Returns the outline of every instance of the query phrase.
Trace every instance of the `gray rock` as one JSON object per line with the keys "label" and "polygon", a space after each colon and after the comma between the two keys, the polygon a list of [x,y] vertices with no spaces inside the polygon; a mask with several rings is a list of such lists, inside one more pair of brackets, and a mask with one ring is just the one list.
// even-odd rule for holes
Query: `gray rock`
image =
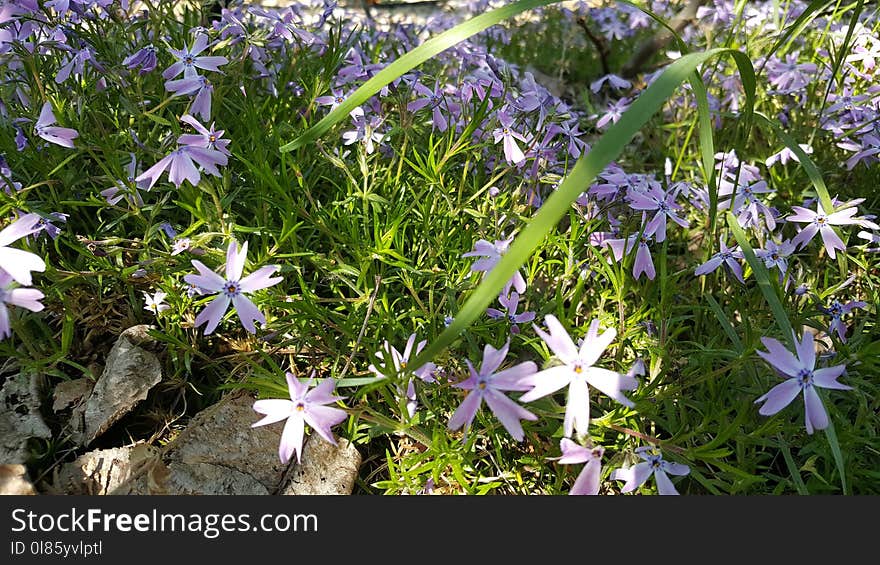
{"label": "gray rock", "polygon": [[146,333],[150,326],[140,325],[126,329],[119,337],[109,353],[105,368],[84,405],[75,411],[71,419],[74,431],[73,439],[82,445],[88,445],[140,402],[146,398],[149,392],[162,378],[161,364],[156,356],[150,349],[155,347],[155,341]]}
{"label": "gray rock", "polygon": [[132,446],[92,451],[82,455],[72,462],[64,464],[57,476],[53,490],[72,495],[103,495],[113,492],[143,466],[149,463],[159,455],[159,448],[142,443]]}
{"label": "gray rock", "polygon": [[22,372],[7,379],[0,391],[0,461],[9,464],[21,464],[26,463],[30,455],[28,444],[32,438],[47,439],[51,437],[51,432],[45,423],[40,411],[40,377],[35,373],[26,373]]}
{"label": "gray rock", "polygon": [[362,459],[358,450],[347,439],[337,438],[337,446],[332,445],[313,432],[308,438],[303,451],[302,463],[293,465],[289,482],[281,490],[281,495],[348,495],[352,493]]}
{"label": "gray rock", "polygon": [[28,477],[26,467],[20,464],[2,464],[0,467],[0,495],[36,495],[37,493],[33,485]]}
{"label": "gray rock", "polygon": [[276,426],[250,427],[261,416],[253,411],[254,398],[242,391],[226,397],[217,404],[197,414],[183,432],[166,448],[160,461],[152,464],[131,481],[117,489],[115,494],[274,494],[281,484],[287,465],[280,463],[277,453],[282,427]]}
{"label": "gray rock", "polygon": [[62,411],[72,405],[75,407],[85,398],[89,395],[94,385],[93,381],[87,378],[80,378],[68,381],[63,381],[57,384],[53,393],[53,401],[52,410],[56,412]]}

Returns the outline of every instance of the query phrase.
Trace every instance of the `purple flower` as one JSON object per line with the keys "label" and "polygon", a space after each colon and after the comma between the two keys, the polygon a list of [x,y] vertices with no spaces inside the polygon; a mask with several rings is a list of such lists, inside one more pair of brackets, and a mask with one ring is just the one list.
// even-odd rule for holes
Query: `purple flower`
{"label": "purple flower", "polygon": [[192,186],[197,186],[201,178],[199,171],[195,166],[194,162],[201,166],[204,171],[215,176],[220,176],[217,165],[225,166],[227,162],[227,156],[217,150],[201,147],[185,145],[178,148],[151,167],[135,179],[140,184],[142,180],[147,182],[146,189],[151,189],[165,170],[169,169],[169,181],[179,188],[184,180],[189,181]]}
{"label": "purple flower", "polygon": [[46,102],[42,107],[40,116],[34,127],[34,134],[52,143],[69,148],[75,148],[72,140],[80,136],[76,130],[68,128],[53,126],[57,121],[50,102]]}
{"label": "purple flower", "polygon": [[216,150],[227,156],[232,156],[227,147],[232,140],[221,138],[226,130],[215,130],[214,122],[209,129],[204,126],[193,117],[187,114],[179,119],[195,128],[198,134],[184,134],[179,137],[177,141],[179,144]]}
{"label": "purple flower", "polygon": [[9,167],[4,155],[0,153],[0,189],[1,189],[8,194],[11,195],[13,191],[18,191],[22,189],[22,184],[12,180],[12,171]]}
{"label": "purple flower", "polygon": [[601,472],[601,459],[604,454],[604,448],[600,446],[589,448],[582,446],[567,438],[561,438],[560,447],[563,455],[557,459],[560,464],[575,464],[586,463],[568,494],[570,495],[598,495]]}
{"label": "purple flower", "polygon": [[197,68],[205,70],[219,71],[218,66],[228,63],[227,58],[222,56],[199,56],[208,46],[209,39],[207,35],[199,33],[189,50],[185,46],[183,50],[170,49],[171,52],[178,60],[174,63],[163,72],[163,78],[167,79],[171,79],[183,72],[185,78],[191,78],[197,75]]}
{"label": "purple flower", "polygon": [[525,143],[529,142],[524,136],[512,130],[513,120],[504,110],[498,112],[498,119],[501,127],[495,129],[492,133],[496,144],[503,139],[503,144],[504,156],[508,163],[516,165],[525,161],[525,156],[517,144],[516,139]]}
{"label": "purple flower", "polygon": [[251,426],[256,427],[287,420],[284,426],[279,446],[279,456],[282,463],[288,463],[295,452],[297,457],[297,462],[301,464],[301,454],[306,423],[330,444],[338,445],[332,433],[331,428],[345,420],[348,415],[345,410],[325,405],[337,402],[344,398],[332,394],[336,381],[331,378],[326,378],[317,386],[309,391],[313,378],[306,384],[301,383],[292,373],[286,371],[286,379],[288,384],[290,399],[267,399],[254,401],[253,409],[258,413],[266,416]]}
{"label": "purple flower", "polygon": [[[321,105],[330,106],[329,110],[331,111],[344,102],[346,98],[340,90],[333,88],[330,95],[321,96],[316,98],[315,102]],[[364,110],[359,106],[353,109],[349,114],[351,118],[364,117]]]}
{"label": "purple flower", "polygon": [[[786,165],[790,161],[799,162],[799,157],[787,147],[785,147],[780,151],[772,155],[765,160],[765,165],[769,168],[778,162],[782,165]],[[800,148],[808,155],[813,153],[813,149],[810,145],[804,144],[799,144]]]}
{"label": "purple flower", "polygon": [[143,75],[148,73],[155,69],[157,65],[157,50],[151,43],[123,60],[122,64],[130,70],[140,67],[139,74]]}
{"label": "purple flower", "polygon": [[675,202],[677,191],[673,189],[666,193],[657,185],[651,185],[645,193],[630,188],[627,192],[630,209],[641,211],[657,211],[644,230],[648,233],[654,234],[658,243],[663,242],[666,238],[667,217],[684,228],[689,228],[689,222],[677,214],[683,208]]}
{"label": "purple flower", "polygon": [[174,80],[165,81],[165,89],[177,95],[186,95],[195,93],[189,111],[192,115],[198,115],[201,119],[206,121],[211,119],[211,113],[213,86],[209,80],[205,77],[200,75],[196,75],[191,77]]}
{"label": "purple flower", "polygon": [[648,446],[636,448],[635,452],[643,461],[629,468],[616,469],[611,475],[611,479],[627,481],[621,489],[622,493],[631,492],[646,482],[650,476],[654,475],[659,495],[679,495],[668,474],[679,476],[688,474],[690,470],[687,465],[664,460],[660,452],[656,447]]}
{"label": "purple flower", "polygon": [[[461,255],[462,258],[478,256],[482,258],[474,262],[470,269],[471,272],[484,272],[484,277],[499,262],[502,256],[508,249],[510,244],[513,240],[512,235],[509,239],[497,240],[493,243],[483,239],[478,240],[474,245],[474,249]],[[502,294],[509,295],[511,287],[515,288],[518,293],[523,294],[527,287],[525,280],[519,269],[505,286]]]}
{"label": "purple flower", "polygon": [[756,249],[755,252],[756,257],[763,260],[767,269],[778,268],[780,272],[780,281],[788,269],[786,258],[794,252],[796,245],[789,240],[785,240],[778,244],[774,241],[768,238],[765,249]]}
{"label": "purple flower", "polygon": [[791,403],[798,394],[803,391],[805,407],[805,421],[807,434],[812,434],[814,429],[825,429],[830,421],[815,387],[850,391],[852,387],[838,383],[837,379],[845,370],[845,364],[815,370],[816,356],[813,334],[805,331],[799,344],[794,334],[797,358],[776,339],[764,337],[760,339],[768,351],[757,351],[758,355],[779,372],[787,377],[785,381],[775,386],[766,394],[757,399],[755,403],[765,402],[759,410],[760,414],[766,416],[775,414]]}
{"label": "purple flower", "polygon": [[857,308],[863,309],[867,307],[867,303],[862,301],[853,301],[843,304],[837,300],[833,300],[829,306],[821,308],[823,312],[832,317],[831,323],[829,325],[828,332],[836,332],[841,342],[846,343],[846,325],[842,322],[842,317]]}
{"label": "purple flower", "polygon": [[127,166],[127,175],[125,180],[117,179],[115,185],[100,192],[106,199],[109,204],[114,205],[125,198],[133,208],[139,208],[143,206],[144,202],[140,194],[138,189],[143,188],[147,188],[150,183],[146,180],[135,182],[137,170],[137,160],[135,154],[130,152],[130,160]]}
{"label": "purple flower", "polygon": [[248,244],[245,242],[239,251],[236,241],[232,240],[228,248],[225,269],[226,280],[197,260],[191,261],[200,274],[191,274],[184,277],[185,282],[192,284],[206,292],[219,293],[200,313],[195,320],[195,327],[207,323],[203,334],[207,335],[213,332],[232,303],[244,328],[251,333],[257,333],[253,321],[258,321],[265,326],[266,321],[264,316],[244,294],[270,287],[282,281],[282,277],[270,277],[279,270],[279,266],[265,266],[244,278],[241,278],[246,258]]}
{"label": "purple flower", "polygon": [[852,218],[858,212],[856,207],[845,208],[827,215],[820,203],[817,203],[817,212],[798,206],[791,207],[796,212],[786,219],[790,222],[809,223],[793,238],[792,243],[804,247],[819,233],[823,240],[825,248],[831,259],[836,258],[835,249],[845,250],[846,246],[831,226],[858,224],[859,220]]}
{"label": "purple flower", "polygon": [[505,309],[506,313],[494,308],[487,308],[487,315],[494,319],[507,318],[512,325],[511,332],[515,334],[521,332],[517,324],[531,322],[535,317],[535,312],[530,311],[519,313],[517,311],[519,304],[520,296],[518,292],[513,291],[508,295],[503,293],[499,296],[498,301]]}
{"label": "purple flower", "polygon": [[628,98],[624,97],[609,104],[605,114],[599,118],[596,124],[596,127],[603,128],[610,122],[617,123],[624,113],[629,107],[632,101]]}
{"label": "purple flower", "polygon": [[[435,85],[434,90],[432,90],[418,82],[413,83],[413,91],[422,97],[407,104],[407,110],[411,112],[416,112],[428,106],[432,111],[432,123],[439,131],[444,132],[448,127],[448,121],[441,110],[441,105],[445,102],[444,94],[438,81]],[[446,103],[450,106],[449,110],[454,112],[460,109],[457,104],[451,103]]]}
{"label": "purple flower", "polygon": [[594,93],[598,92],[606,82],[616,90],[624,88],[628,88],[632,85],[630,81],[614,74],[609,74],[601,77],[590,84],[590,90]]}
{"label": "purple flower", "polygon": [[34,226],[34,232],[29,235],[37,236],[42,233],[44,233],[54,240],[60,235],[61,229],[52,222],[62,222],[66,223],[69,216],[70,215],[58,212],[53,212],[48,214],[39,216],[39,218]]}
{"label": "purple flower", "polygon": [[168,294],[162,291],[157,291],[151,296],[149,293],[142,291],[144,296],[145,304],[144,309],[158,316],[158,314],[169,309],[171,307],[163,302]]}
{"label": "purple flower", "polygon": [[695,271],[695,276],[701,276],[712,272],[722,265],[729,269],[740,282],[744,283],[743,274],[743,268],[737,260],[745,258],[737,245],[732,248],[728,248],[722,239],[720,242],[720,251],[715,253],[709,260],[697,267]]}
{"label": "purple flower", "polygon": [[37,225],[41,217],[32,213],[21,217],[0,231],[0,269],[12,277],[15,281],[23,286],[28,286],[32,285],[31,271],[44,272],[46,267],[42,258],[32,253],[15,248],[9,247],[10,244],[37,231]]}
{"label": "purple flower", "polygon": [[462,402],[449,421],[448,428],[453,431],[464,426],[466,434],[484,399],[491,410],[514,439],[522,441],[524,433],[519,420],[523,419],[534,421],[538,417],[517,404],[505,395],[503,391],[527,391],[530,386],[519,384],[523,377],[535,373],[537,368],[534,362],[526,361],[509,368],[498,371],[509,351],[509,339],[499,350],[488,344],[485,346],[480,371],[475,370],[470,360],[465,359],[471,376],[467,379],[453,386],[471,391]]}
{"label": "purple flower", "polygon": [[415,376],[426,382],[435,382],[434,374],[438,367],[432,362],[428,362],[414,369],[408,366],[411,355],[420,353],[427,343],[427,339],[415,344],[416,334],[412,333],[409,337],[402,354],[386,340],[381,351],[375,353],[376,357],[383,361],[379,364],[370,364],[367,369],[376,374],[379,379],[397,375],[405,377],[406,389],[399,383],[397,387],[398,395],[405,395],[407,412],[411,418],[418,407],[413,380],[408,376]]}
{"label": "purple flower", "polygon": [[568,396],[564,422],[564,437],[570,437],[575,429],[580,434],[587,433],[590,416],[589,385],[594,386],[607,395],[628,407],[633,407],[634,403],[623,395],[622,390],[634,390],[638,385],[636,378],[593,366],[616,336],[616,329],[610,328],[600,335],[598,318],[592,321],[579,350],[556,317],[548,314],[545,318],[545,323],[550,331],[549,335],[533,324],[535,330],[562,364],[545,369],[523,379],[522,383],[534,387],[519,399],[523,402],[529,402],[548,395],[568,385]]}
{"label": "purple flower", "polygon": [[69,58],[68,62],[60,68],[54,80],[56,84],[60,84],[64,82],[73,74],[80,77],[84,71],[85,62],[92,60],[92,54],[90,48],[86,48],[79,50]]}
{"label": "purple flower", "polygon": [[651,281],[655,278],[656,272],[650,252],[649,246],[653,233],[646,228],[641,235],[637,233],[629,236],[625,239],[619,238],[605,239],[602,243],[611,249],[615,260],[619,262],[625,256],[637,245],[635,260],[633,264],[633,277],[637,279],[644,273]]}
{"label": "purple flower", "polygon": [[812,63],[797,63],[797,53],[791,53],[786,56],[785,62],[775,57],[771,57],[766,66],[770,84],[776,87],[779,93],[792,93],[802,91],[812,80],[814,75],[817,71],[817,66]]}
{"label": "purple flower", "polygon": [[12,275],[4,270],[0,269],[0,339],[4,339],[12,335],[11,327],[7,305],[17,306],[35,312],[43,310],[44,306],[38,301],[45,297],[42,292],[33,288],[24,288],[13,285],[13,279]]}
{"label": "purple flower", "polygon": [[353,120],[356,129],[344,132],[342,136],[345,145],[350,145],[356,142],[361,141],[364,145],[366,154],[372,154],[375,150],[374,142],[381,143],[384,138],[384,134],[378,132],[377,129],[382,123],[382,119],[378,116],[374,116],[368,121],[364,115],[356,115]]}

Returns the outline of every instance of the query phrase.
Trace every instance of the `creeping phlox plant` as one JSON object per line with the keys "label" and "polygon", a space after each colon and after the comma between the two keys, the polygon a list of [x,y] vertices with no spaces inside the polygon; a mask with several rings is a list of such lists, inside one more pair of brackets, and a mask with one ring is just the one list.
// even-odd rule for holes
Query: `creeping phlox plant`
{"label": "creeping phlox plant", "polygon": [[[391,24],[326,0],[303,0],[277,10],[233,1],[219,11],[197,2],[11,0],[0,6],[0,361],[3,373],[31,366],[59,382],[92,374],[91,364],[117,331],[141,320],[164,346],[165,389],[210,400],[231,386],[257,391],[254,428],[278,425],[280,462],[304,461],[311,441],[351,441],[371,453],[359,489],[395,493],[690,493],[877,492],[876,393],[880,354],[877,311],[880,228],[875,221],[880,164],[880,16],[871,4],[709,0],[645,61],[632,56],[689,2],[573,2],[538,8],[458,42],[362,99],[355,98],[378,73],[427,40],[505,2],[474,0]],[[515,247],[518,236],[572,172],[615,135],[675,60],[722,45],[743,53],[754,65],[754,78],[722,58],[705,62],[610,163],[597,169],[556,227],[527,255]],[[493,303],[443,351],[428,360],[421,354],[459,315],[467,299],[513,256],[519,262]],[[305,146],[285,145],[350,100],[342,120]],[[35,463],[48,466],[62,441],[56,438]]]}

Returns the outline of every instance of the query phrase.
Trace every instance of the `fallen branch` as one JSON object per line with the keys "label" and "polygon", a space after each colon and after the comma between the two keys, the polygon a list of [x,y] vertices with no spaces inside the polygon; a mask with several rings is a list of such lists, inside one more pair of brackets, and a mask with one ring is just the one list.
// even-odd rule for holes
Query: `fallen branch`
{"label": "fallen branch", "polygon": [[[632,57],[624,66],[621,72],[622,77],[629,79],[635,77],[653,55],[668,45],[672,40],[674,36],[665,26],[637,49]],[[680,33],[688,23],[696,17],[697,10],[704,0],[691,0],[669,23],[669,27],[673,29],[676,33]]]}

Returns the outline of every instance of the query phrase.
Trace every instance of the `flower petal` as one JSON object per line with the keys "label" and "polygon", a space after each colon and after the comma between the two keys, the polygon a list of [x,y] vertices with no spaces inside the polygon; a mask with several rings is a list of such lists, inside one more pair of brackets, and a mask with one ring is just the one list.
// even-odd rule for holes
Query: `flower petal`
{"label": "flower petal", "polygon": [[333,445],[338,445],[332,433],[331,428],[345,420],[349,416],[346,411],[339,408],[328,406],[308,404],[304,413],[305,420],[324,440]]}
{"label": "flower petal", "polygon": [[777,340],[773,338],[763,337],[760,339],[769,352],[757,351],[755,352],[769,364],[786,375],[794,377],[804,368],[796,357],[789,351]]}
{"label": "flower petal", "polygon": [[845,371],[845,365],[838,365],[831,367],[818,369],[813,372],[813,379],[814,386],[830,389],[843,390],[852,390],[853,387],[837,382],[837,378]]}
{"label": "flower petal", "polygon": [[638,386],[637,378],[598,367],[589,367],[583,370],[587,382],[608,396],[626,406],[631,408],[635,406],[635,403],[622,394],[621,390],[635,390]]}
{"label": "flower petal", "polygon": [[262,267],[240,280],[240,289],[244,292],[251,292],[272,286],[282,281],[284,277],[273,277],[269,276],[281,270],[279,266],[272,265]]}
{"label": "flower petal", "polygon": [[667,475],[663,470],[657,469],[654,473],[659,495],[680,495]]}
{"label": "flower petal", "polygon": [[40,230],[37,226],[40,219],[39,215],[33,213],[22,216],[14,222],[5,227],[0,233],[0,246],[7,246],[15,241],[35,232]]}
{"label": "flower petal", "polygon": [[519,399],[520,402],[530,402],[555,392],[566,386],[576,374],[567,364],[546,369],[525,377],[521,382],[523,385],[532,386],[531,390],[523,395]]}
{"label": "flower petal", "polygon": [[285,399],[263,399],[254,402],[253,409],[258,413],[265,415],[265,417],[257,422],[253,423],[251,427],[256,427],[274,423],[281,421],[289,417],[293,410],[293,403]]}
{"label": "flower petal", "polygon": [[524,436],[523,430],[519,420],[522,419],[533,421],[537,420],[537,416],[528,411],[500,392],[487,388],[484,394],[484,399],[489,407],[505,428],[515,440],[522,441]]}
{"label": "flower petal", "polygon": [[547,345],[563,363],[568,363],[577,358],[578,352],[573,341],[567,332],[555,316],[549,314],[545,316],[545,323],[550,332],[549,335],[533,324],[534,329]]}
{"label": "flower petal", "polygon": [[801,389],[800,384],[796,378],[788,379],[772,388],[769,392],[757,399],[754,403],[765,402],[759,410],[759,414],[766,416],[775,414],[792,402],[799,393]]}
{"label": "flower petal", "polygon": [[304,421],[302,415],[295,410],[288,419],[283,430],[279,446],[279,456],[282,463],[288,463],[295,452],[297,456],[297,462],[301,463],[301,455],[304,432]]}
{"label": "flower petal", "polygon": [[802,367],[811,370],[815,367],[816,354],[815,350],[813,333],[805,330],[801,340],[799,343],[795,338],[796,353]]}
{"label": "flower petal", "polygon": [[580,434],[586,434],[589,428],[590,416],[590,408],[589,389],[586,382],[582,377],[579,376],[572,379],[569,384],[566,409],[564,417],[563,429],[565,437],[570,437],[575,430]]}
{"label": "flower petal", "polygon": [[829,423],[828,415],[814,386],[807,386],[804,390],[805,412],[805,420],[806,430],[808,434],[812,434],[814,430],[821,430],[827,428]]}
{"label": "flower petal", "polygon": [[592,366],[601,356],[617,335],[616,329],[610,328],[594,339],[584,339],[579,352],[579,356],[582,363],[586,366]]}
{"label": "flower petal", "polygon": [[32,283],[31,271],[43,272],[46,268],[45,262],[38,256],[30,252],[15,248],[7,247],[0,247],[0,268],[7,272],[15,281],[24,286],[30,286]]}
{"label": "flower petal", "polygon": [[599,490],[601,467],[601,461],[598,459],[591,459],[586,464],[578,476],[574,484],[569,492],[569,495],[597,495]]}
{"label": "flower petal", "polygon": [[196,328],[206,322],[207,324],[204,330],[204,335],[208,335],[212,333],[222,319],[228,308],[230,300],[227,296],[219,293],[199,314],[195,320]]}
{"label": "flower petal", "polygon": [[456,430],[464,426],[466,431],[470,426],[481,404],[482,396],[478,391],[473,391],[468,394],[455,411],[448,424],[448,430]]}
{"label": "flower petal", "polygon": [[267,324],[264,316],[249,298],[242,294],[237,294],[232,299],[237,314],[244,328],[250,333],[256,333],[256,329],[253,322],[258,321],[263,325]]}

